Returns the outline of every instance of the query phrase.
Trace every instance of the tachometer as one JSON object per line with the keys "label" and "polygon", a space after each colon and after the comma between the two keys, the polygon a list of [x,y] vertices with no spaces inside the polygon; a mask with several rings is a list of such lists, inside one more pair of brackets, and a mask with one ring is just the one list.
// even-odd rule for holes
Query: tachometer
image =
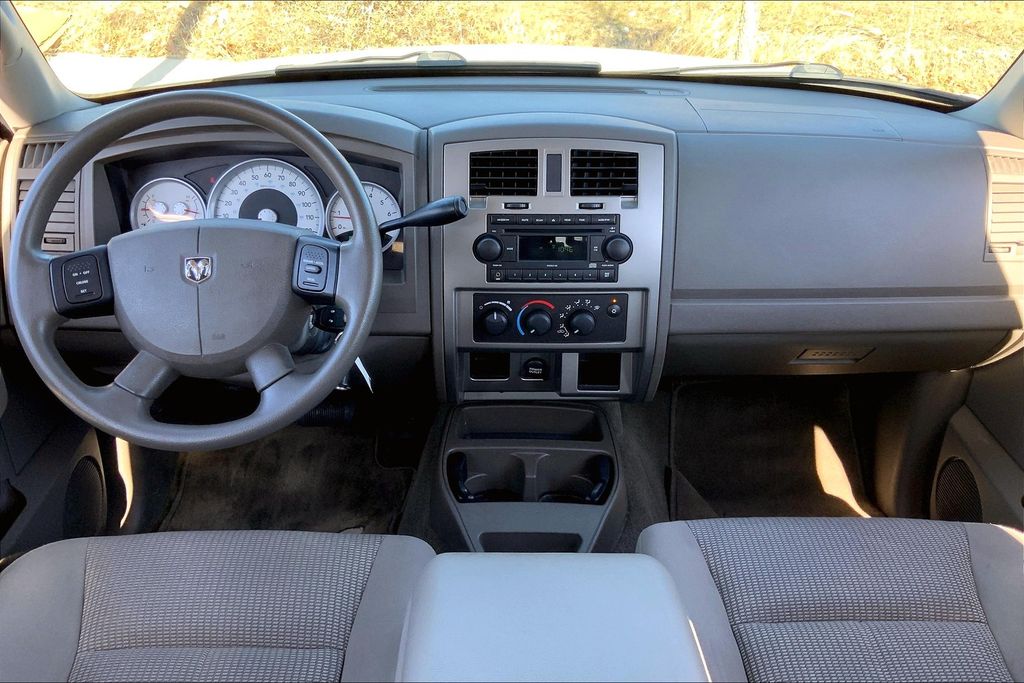
{"label": "tachometer", "polygon": [[318,234],[322,233],[324,222],[324,209],[319,192],[309,177],[293,165],[272,158],[258,158],[243,162],[227,170],[211,190],[209,205],[212,216],[216,218],[237,218],[261,220],[295,226]]}
{"label": "tachometer", "polygon": [[[374,216],[378,224],[401,217],[402,212],[397,200],[387,189],[375,183],[363,181],[362,186],[370,202]],[[328,201],[327,222],[332,234],[341,241],[346,241],[353,230],[353,223],[347,206],[337,192]],[[398,236],[399,230],[389,232],[383,242],[382,250],[386,251],[392,246]]]}
{"label": "tachometer", "polygon": [[205,218],[206,207],[197,190],[185,181],[174,178],[165,177],[152,180],[143,185],[132,199],[130,221],[133,229],[139,229],[151,224],[184,221]]}

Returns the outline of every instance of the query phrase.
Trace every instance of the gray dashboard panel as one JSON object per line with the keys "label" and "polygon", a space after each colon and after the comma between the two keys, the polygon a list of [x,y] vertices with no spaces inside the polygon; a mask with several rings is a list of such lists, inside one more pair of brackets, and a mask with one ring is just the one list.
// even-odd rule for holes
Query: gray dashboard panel
{"label": "gray dashboard panel", "polygon": [[721,333],[968,330],[1007,330],[1021,326],[1019,304],[1024,280],[1010,270],[984,261],[987,184],[984,156],[979,146],[815,135],[739,134],[680,135],[679,221],[674,274],[671,333]]}
{"label": "gray dashboard panel", "polygon": [[[688,343],[671,345],[672,353],[692,353],[703,341],[726,338],[736,354],[719,355],[717,364],[701,363],[702,371],[729,371],[749,341],[754,349],[773,339],[788,340],[770,354],[772,358],[802,335],[862,334],[895,342],[903,336],[966,333],[973,350],[958,357],[982,356],[990,338],[1024,326],[1024,263],[983,261],[987,217],[986,132],[970,121],[911,106],[843,94],[663,80],[523,77],[450,77],[272,83],[224,88],[269,100],[286,107],[345,145],[369,146],[402,161],[406,207],[441,195],[441,148],[447,141],[562,136],[646,141],[666,146],[666,188],[679,187],[677,198],[666,192],[665,221],[677,228],[664,236],[663,277],[655,325],[659,340],[650,376],[657,380],[669,334]],[[380,316],[377,333],[434,334],[435,368],[443,396],[444,361],[440,333],[442,315],[441,230],[415,236],[415,271],[403,293],[402,311]],[[231,121],[184,119],[148,129],[125,143],[142,147],[176,135],[246,135]],[[6,170],[25,137],[65,138],[118,103],[74,111],[18,134]],[[1024,142],[1005,135],[1003,144],[1024,155]],[[90,192],[82,191],[83,215],[89,212]],[[9,180],[3,196],[9,208],[12,188]]]}

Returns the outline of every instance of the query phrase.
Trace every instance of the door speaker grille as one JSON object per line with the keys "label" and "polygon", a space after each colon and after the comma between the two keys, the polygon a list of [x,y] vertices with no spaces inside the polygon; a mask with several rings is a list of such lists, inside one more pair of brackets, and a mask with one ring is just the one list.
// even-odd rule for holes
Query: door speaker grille
{"label": "door speaker grille", "polygon": [[973,475],[966,462],[958,458],[951,458],[943,464],[936,478],[935,495],[935,504],[936,516],[942,520],[968,522],[982,522],[983,512],[979,491]]}

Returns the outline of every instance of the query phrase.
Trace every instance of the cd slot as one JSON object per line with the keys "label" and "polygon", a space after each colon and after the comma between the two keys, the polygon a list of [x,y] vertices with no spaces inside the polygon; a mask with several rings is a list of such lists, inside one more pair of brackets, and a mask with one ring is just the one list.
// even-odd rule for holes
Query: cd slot
{"label": "cd slot", "polygon": [[558,235],[602,234],[605,230],[600,227],[575,226],[571,227],[561,228],[543,225],[532,227],[506,227],[501,230],[502,234],[510,235],[517,234],[534,235],[541,231],[543,234]]}

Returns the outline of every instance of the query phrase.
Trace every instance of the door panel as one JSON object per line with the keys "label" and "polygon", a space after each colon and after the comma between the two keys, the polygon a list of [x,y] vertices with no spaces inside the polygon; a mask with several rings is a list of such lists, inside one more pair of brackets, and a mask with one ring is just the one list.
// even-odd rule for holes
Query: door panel
{"label": "door panel", "polygon": [[965,404],[952,418],[945,435],[932,488],[931,513],[934,518],[1000,523],[1024,529],[1024,371],[1024,350],[994,364],[977,369],[974,373]]}

